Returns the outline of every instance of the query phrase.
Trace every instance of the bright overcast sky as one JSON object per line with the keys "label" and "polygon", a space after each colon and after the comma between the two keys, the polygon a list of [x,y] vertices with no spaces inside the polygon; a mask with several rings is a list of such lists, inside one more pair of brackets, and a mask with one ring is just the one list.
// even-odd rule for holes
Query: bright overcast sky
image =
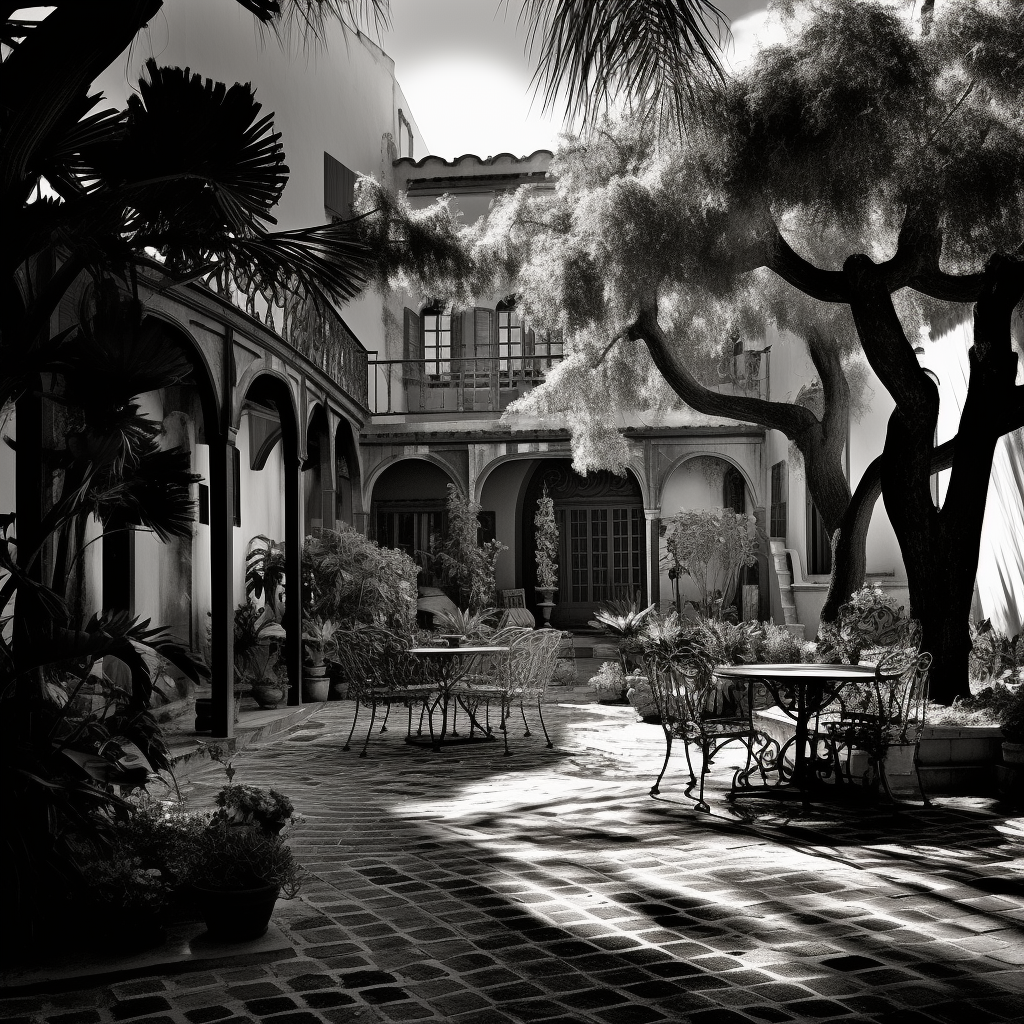
{"label": "bright overcast sky", "polygon": [[[532,68],[524,52],[525,32],[517,27],[520,0],[468,0],[391,0],[393,29],[382,40],[385,49],[396,61],[396,73],[431,153],[451,159],[469,152],[485,157],[507,150],[520,157],[542,148],[553,149],[562,126],[561,110],[542,114],[542,99],[534,99],[530,84]],[[766,0],[718,0],[718,6],[732,19],[733,43],[727,59],[734,66],[745,62],[760,40],[769,40],[776,34],[767,22]]]}

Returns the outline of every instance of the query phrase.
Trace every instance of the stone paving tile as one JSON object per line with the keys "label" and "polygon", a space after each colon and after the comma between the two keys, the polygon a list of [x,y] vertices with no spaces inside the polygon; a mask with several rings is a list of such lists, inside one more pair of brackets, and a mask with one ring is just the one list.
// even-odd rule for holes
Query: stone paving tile
{"label": "stone paving tile", "polygon": [[[992,802],[968,798],[936,800],[933,808],[892,813],[815,806],[806,817],[756,798],[733,807],[724,799],[731,773],[727,748],[707,779],[712,815],[695,813],[674,763],[657,801],[646,795],[662,756],[660,731],[633,723],[630,708],[597,706],[585,687],[555,693],[544,712],[556,749],[514,735],[508,760],[493,743],[452,747],[437,755],[402,744],[400,731],[372,736],[367,760],[341,751],[353,705],[329,704],[313,720],[318,727],[237,756],[238,781],[288,792],[306,820],[291,840],[310,882],[295,901],[279,904],[276,916],[297,956],[274,963],[139,979],[51,995],[0,999],[0,1018],[36,1024],[110,1024],[121,1021],[221,1024],[264,1019],[282,1024],[378,1024],[401,1021],[454,1021],[469,1024],[650,1024],[663,1020],[726,1024],[755,1021],[999,1022],[1024,1020],[1024,859],[992,826],[1003,821]],[[206,804],[224,780],[217,766],[192,761],[181,784],[196,805]]]}

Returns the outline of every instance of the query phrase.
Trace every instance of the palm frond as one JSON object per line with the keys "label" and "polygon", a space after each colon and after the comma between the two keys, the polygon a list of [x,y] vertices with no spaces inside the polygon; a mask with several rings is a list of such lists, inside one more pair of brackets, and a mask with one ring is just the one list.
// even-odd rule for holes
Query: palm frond
{"label": "palm frond", "polygon": [[233,266],[241,266],[251,279],[261,282],[267,291],[285,287],[308,294],[318,301],[345,301],[354,297],[362,290],[374,270],[374,257],[368,246],[358,240],[355,227],[349,222],[338,222],[330,224],[295,230],[259,234],[252,237],[231,239],[225,256]]}
{"label": "palm frond", "polygon": [[555,109],[564,95],[566,120],[579,116],[592,124],[600,113],[610,110],[620,99],[639,114],[674,123],[680,128],[701,108],[704,88],[723,77],[719,50],[728,36],[727,17],[709,0],[523,0],[519,21],[526,26],[528,53],[538,52],[533,84],[536,91],[544,94],[544,109]]}
{"label": "palm frond", "polygon": [[263,115],[251,84],[227,86],[180,68],[159,67],[151,58],[146,65],[148,76],[139,82],[139,94],[129,99],[126,127],[122,137],[89,151],[107,191],[124,203],[127,234],[149,235],[171,232],[183,241],[191,237],[199,245],[203,238],[229,232],[246,233],[276,222],[270,212],[279,200],[289,176],[279,133],[273,131],[272,115]]}

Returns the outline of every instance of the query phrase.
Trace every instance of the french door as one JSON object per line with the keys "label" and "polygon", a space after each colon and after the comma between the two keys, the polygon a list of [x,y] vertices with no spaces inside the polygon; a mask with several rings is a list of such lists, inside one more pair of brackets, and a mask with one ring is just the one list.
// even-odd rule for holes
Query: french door
{"label": "french door", "polygon": [[623,505],[601,506],[568,504],[556,508],[560,539],[560,564],[565,570],[560,575],[559,600],[560,619],[575,625],[585,624],[602,602],[620,598],[630,598],[644,589],[645,523],[642,508]]}

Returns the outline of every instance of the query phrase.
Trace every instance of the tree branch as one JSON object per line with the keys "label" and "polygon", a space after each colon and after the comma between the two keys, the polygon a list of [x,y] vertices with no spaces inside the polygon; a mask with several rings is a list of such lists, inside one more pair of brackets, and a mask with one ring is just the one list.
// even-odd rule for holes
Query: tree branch
{"label": "tree branch", "polygon": [[809,354],[821,381],[823,394],[823,411],[821,423],[823,439],[827,447],[841,447],[845,442],[850,410],[850,389],[839,354],[834,344],[829,344],[815,328],[807,339]]}
{"label": "tree branch", "polygon": [[722,394],[707,388],[698,381],[672,350],[670,340],[658,322],[656,306],[650,305],[643,308],[627,334],[633,340],[641,340],[647,345],[656,366],[679,397],[696,411],[710,415],[720,415],[742,421],[758,423],[772,429],[778,429],[797,442],[808,431],[818,426],[818,420],[810,410],[788,403],[771,402],[746,396]]}

